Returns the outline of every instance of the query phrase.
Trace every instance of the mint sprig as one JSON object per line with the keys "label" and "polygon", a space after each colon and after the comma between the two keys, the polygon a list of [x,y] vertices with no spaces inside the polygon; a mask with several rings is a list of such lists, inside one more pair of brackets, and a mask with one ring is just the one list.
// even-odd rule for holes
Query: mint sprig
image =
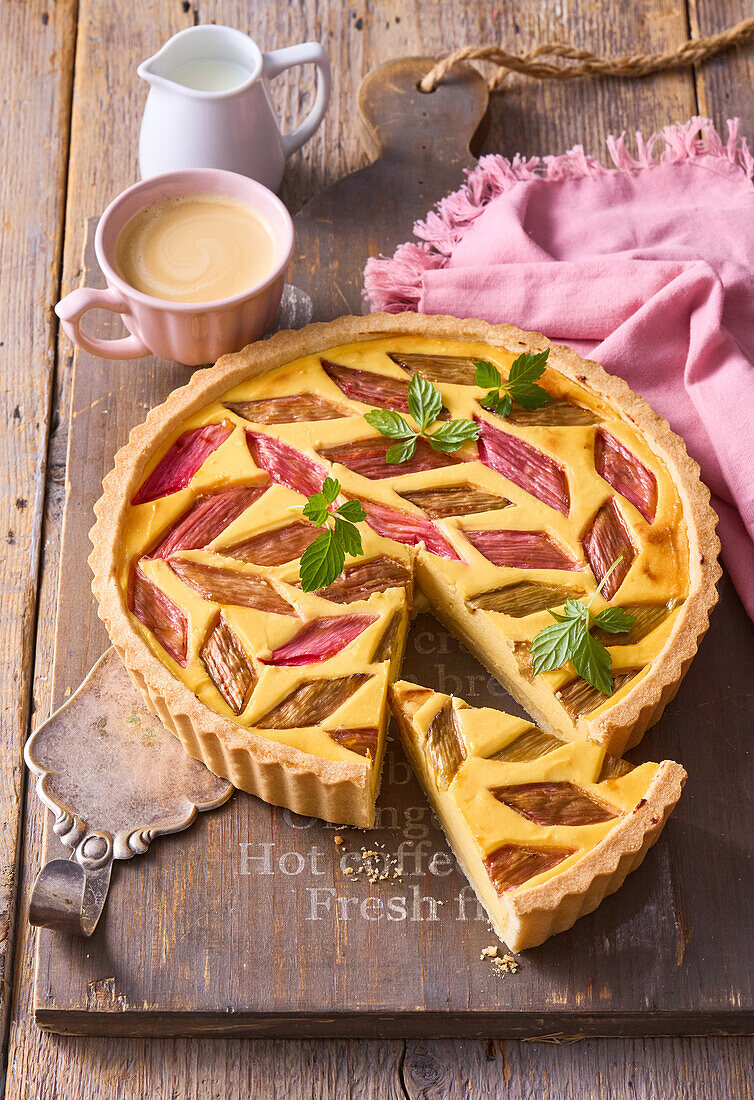
{"label": "mint sprig", "polygon": [[536,383],[544,372],[550,349],[548,348],[541,352],[521,354],[511,366],[507,380],[503,380],[498,368],[487,360],[475,360],[475,384],[489,391],[479,400],[482,406],[502,417],[509,415],[515,401],[524,408],[531,409],[543,406],[553,400],[552,396]]}
{"label": "mint sprig", "polygon": [[341,492],[340,481],[328,476],[323,483],[321,491],[309,497],[303,509],[303,515],[316,525],[325,528],[324,532],[314,540],[301,556],[300,567],[300,579],[303,592],[315,591],[332,583],[344,569],[345,555],[358,556],[364,554],[361,536],[355,524],[366,519],[366,514],[359,500],[347,500],[335,508],[335,504]]}
{"label": "mint sprig", "polygon": [[535,675],[560,668],[570,659],[579,675],[604,695],[611,696],[613,689],[611,653],[589,633],[592,627],[596,626],[610,633],[622,633],[631,629],[636,618],[619,607],[609,607],[596,615],[591,614],[590,606],[622,559],[618,557],[609,568],[587,604],[573,599],[566,600],[562,614],[548,612],[556,621],[554,625],[545,628],[534,637],[530,650]]}
{"label": "mint sprig", "polygon": [[427,432],[443,410],[442,395],[434,385],[419,374],[414,374],[408,386],[408,403],[409,413],[416,423],[416,429],[399,413],[386,409],[375,409],[365,414],[365,420],[382,435],[397,441],[386,451],[386,461],[391,464],[399,464],[410,460],[415,453],[418,439],[425,438],[433,450],[448,454],[457,450],[466,442],[477,440],[480,428],[470,420],[458,419],[442,423],[433,433]]}

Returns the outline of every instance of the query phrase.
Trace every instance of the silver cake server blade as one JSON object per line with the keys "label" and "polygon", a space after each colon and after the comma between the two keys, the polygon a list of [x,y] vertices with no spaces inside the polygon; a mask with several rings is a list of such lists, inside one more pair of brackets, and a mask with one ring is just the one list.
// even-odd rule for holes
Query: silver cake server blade
{"label": "silver cake server blade", "polygon": [[53,828],[62,843],[73,850],[70,859],[53,859],[43,867],[32,888],[29,912],[30,923],[86,936],[92,935],[105,905],[113,859],[125,860],[146,852],[154,837],[186,830],[199,812],[217,808],[229,799],[234,789],[228,781],[212,774],[202,763],[188,756],[178,741],[149,710],[113,647],[98,660],[73,696],[28,738],[23,752],[29,769],[37,775],[36,794],[55,815]]}

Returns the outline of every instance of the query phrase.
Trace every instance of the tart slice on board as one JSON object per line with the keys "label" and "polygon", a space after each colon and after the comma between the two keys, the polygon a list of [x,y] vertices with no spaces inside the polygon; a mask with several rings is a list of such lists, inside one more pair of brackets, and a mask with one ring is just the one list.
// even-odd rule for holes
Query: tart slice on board
{"label": "tart slice on board", "polygon": [[401,680],[390,688],[390,701],[404,749],[463,870],[487,912],[497,935],[514,951],[536,946],[553,934],[566,930],[621,886],[627,874],[639,866],[650,846],[655,842],[680,795],[687,774],[673,761],[632,765],[592,742],[566,742],[544,732],[529,722],[488,708],[473,708],[461,700]]}
{"label": "tart slice on board", "polygon": [[[716,594],[718,544],[709,495],[681,440],[621,381],[567,349],[509,326],[410,313],[347,318],[273,336],[198,372],[134,429],[104,483],[92,537],[93,588],[113,643],[151,705],[192,754],[240,788],[298,812],[366,827],[373,821],[385,735],[387,683],[399,675],[415,583],[434,614],[449,627],[551,736],[578,741],[592,739],[613,755],[636,743],[675,693],[705,631]],[[632,630],[599,638],[611,652],[612,695],[601,694],[569,664],[535,676],[529,647],[567,601],[591,598],[595,616],[609,603],[632,615]],[[327,478],[337,481],[342,504],[360,500],[366,518],[358,524],[363,553],[350,546],[341,573],[307,592],[300,561],[321,531],[303,510]],[[432,434],[460,420],[476,427],[455,450],[422,439],[399,450],[372,422],[411,423],[410,392],[419,381],[432,407]],[[532,352],[546,366],[539,382],[547,403],[533,409],[517,400],[493,404],[477,381],[479,364],[504,384],[518,358]]]}

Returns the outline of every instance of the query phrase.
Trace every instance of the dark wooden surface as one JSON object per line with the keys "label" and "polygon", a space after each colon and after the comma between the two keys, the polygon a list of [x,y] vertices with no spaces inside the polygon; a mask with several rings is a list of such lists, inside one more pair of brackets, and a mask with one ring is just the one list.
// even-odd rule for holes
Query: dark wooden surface
{"label": "dark wooden surface", "polygon": [[[6,8],[3,21],[12,63],[4,70],[6,112],[1,132],[3,210],[12,212],[2,235],[3,319],[0,353],[5,379],[7,460],[2,499],[11,587],[4,588],[5,659],[11,662],[4,683],[3,827],[0,875],[0,954],[8,977],[15,961],[12,999],[2,998],[8,1015],[6,1096],[19,1097],[291,1097],[550,1097],[742,1097],[751,1095],[751,1039],[585,1040],[576,1044],[456,1041],[329,1042],[79,1039],[45,1035],[32,1022],[34,933],[25,925],[25,892],[40,865],[43,813],[33,795],[23,796],[19,750],[29,723],[44,719],[86,668],[51,682],[57,598],[75,584],[60,565],[68,417],[71,410],[71,348],[62,336],[55,354],[49,305],[79,282],[85,220],[136,177],[136,136],[145,92],[135,79],[135,66],[172,33],[194,22],[223,21],[250,31],[264,49],[312,37],[325,41],[335,65],[334,97],[326,122],[312,142],[290,162],[282,194],[294,210],[329,184],[366,163],[356,118],[356,90],[366,71],[394,57],[433,53],[466,42],[503,41],[523,49],[549,38],[569,41],[608,54],[664,48],[688,34],[708,33],[751,13],[747,1],[651,0],[611,8],[585,0],[555,7],[532,0],[488,6],[475,0],[357,5],[315,0],[300,5],[204,0],[192,5],[171,0],[146,6],[137,0],[45,4],[32,0]],[[667,74],[647,81],[541,85],[521,80],[495,99],[474,151],[561,152],[576,141],[599,157],[605,133],[642,126],[647,132],[702,109],[720,125],[731,114],[741,114],[743,133],[753,132],[752,53],[731,53],[702,71]],[[107,395],[110,410],[91,426],[84,459],[103,471],[130,424],[170,387],[160,373],[145,381],[136,371]],[[73,595],[67,606],[71,651],[95,654],[104,639],[88,605]],[[281,117],[289,124],[300,114],[299,83],[286,76],[275,83]],[[720,607],[706,647],[729,646],[732,630]],[[23,839],[21,901],[14,919],[14,880],[20,835]],[[714,751],[728,735],[714,700]],[[705,954],[708,971],[722,964],[714,939]],[[738,959],[742,971],[750,966],[748,949]],[[395,241],[378,239],[375,245],[387,250]],[[107,416],[118,420],[117,429],[106,429]],[[721,779],[718,802],[729,797]],[[694,884],[701,856],[687,878]],[[735,596],[724,595],[736,615]],[[92,995],[107,999],[107,986]]]}
{"label": "dark wooden surface", "polygon": [[[39,934],[34,1017],[41,1026],[67,1033],[374,1036],[502,1036],[748,1033],[754,1030],[751,972],[739,964],[749,945],[753,882],[741,872],[752,852],[746,825],[754,816],[749,770],[737,767],[748,721],[749,673],[754,664],[754,633],[730,591],[673,707],[632,756],[635,761],[668,757],[687,762],[690,779],[681,805],[647,864],[593,915],[522,959],[520,972],[503,981],[479,953],[493,938],[447,848],[397,743],[389,747],[380,802],[382,829],[344,832],[346,857],[340,857],[331,827],[276,810],[243,795],[178,838],[156,843],[148,856],[117,868],[105,918],[90,941],[76,941],[46,930]],[[427,62],[400,60],[368,76],[360,100],[386,149],[374,164],[340,181],[304,207],[296,217],[298,248],[289,278],[312,299],[315,320],[337,316],[345,301],[359,309],[363,266],[372,240],[394,235],[444,192],[470,158],[464,147],[487,101],[483,83],[470,69],[431,97],[414,88]],[[189,370],[158,361],[107,363],[80,351],[75,360],[68,465],[69,492],[63,538],[54,691],[64,693],[107,644],[92,607],[86,646],[69,629],[88,589],[87,530],[110,454],[148,405],[185,379]],[[495,681],[428,615],[413,624],[404,670],[407,676],[480,705],[511,707]],[[401,867],[403,876],[370,884],[363,875],[345,873],[364,847],[381,853],[373,863]],[[91,221],[81,280],[102,284],[94,254]],[[46,858],[65,854],[47,822]],[[714,757],[705,751],[717,725],[726,730]],[[427,150],[443,149],[433,176]],[[105,468],[91,460],[95,437]],[[450,118],[458,137],[450,143],[445,130]],[[421,133],[421,142],[407,142],[405,133]],[[720,772],[732,778],[721,790]],[[729,690],[718,704],[722,680]]]}

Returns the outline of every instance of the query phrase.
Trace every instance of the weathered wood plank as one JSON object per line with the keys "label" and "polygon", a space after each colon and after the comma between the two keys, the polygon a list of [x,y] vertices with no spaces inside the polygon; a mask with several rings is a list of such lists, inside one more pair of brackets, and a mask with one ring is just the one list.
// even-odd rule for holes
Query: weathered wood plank
{"label": "weathered wood plank", "polygon": [[[19,996],[11,1050],[8,1096],[28,1096],[31,1081],[44,1082],[45,1095],[134,1097],[159,1096],[268,1096],[273,1080],[291,1096],[420,1096],[422,1083],[414,1074],[418,1045],[409,1045],[405,1091],[401,1077],[400,1044],[173,1041],[129,1041],[57,1039],[37,1034],[30,1021],[31,949],[34,937],[24,928]],[[342,7],[311,2],[302,9],[292,5],[226,5],[199,6],[198,15],[247,26],[265,48],[315,36],[328,42],[342,80],[341,91],[320,134],[291,164],[285,195],[295,205],[328,181],[364,162],[353,123],[353,92],[367,67],[393,57],[500,35],[490,7],[475,4],[423,5],[411,20],[401,3],[383,4],[384,17]],[[708,1095],[730,1095],[753,1051],[748,1041],[688,1040],[591,1043],[564,1048],[508,1042],[482,1084],[480,1074],[465,1071],[485,1059],[485,1046],[475,1043],[436,1044],[456,1090],[441,1095],[477,1095],[496,1095],[510,1081],[508,1096],[542,1096],[545,1082],[552,1096],[589,1095],[626,1095],[624,1066],[639,1065],[632,1082],[636,1096],[673,1095],[675,1069],[682,1064],[697,1067],[698,1081],[712,1082]],[[671,78],[673,95],[607,102],[590,91],[575,110],[566,85],[549,105],[558,121],[545,120],[540,86],[530,84],[510,105],[503,129],[503,96],[488,148],[560,151],[588,130],[587,148],[598,153],[604,131],[640,117],[648,127],[691,113],[684,79]],[[131,116],[123,144],[125,151],[103,169],[112,175],[112,188],[104,187],[96,163],[104,146],[93,141],[86,156],[80,145],[79,220],[101,208],[110,195],[132,178],[120,170],[133,151],[138,115]],[[101,40],[121,80],[154,45],[138,52],[133,44],[143,6],[123,4],[111,9],[119,58],[105,36],[105,13],[84,4],[88,38]],[[46,677],[50,664],[56,539],[59,535],[58,495],[51,500],[48,562],[39,639],[36,688],[42,716],[50,709]],[[29,800],[27,885],[38,865],[41,813],[35,799]],[[664,15],[652,4],[641,34],[654,43],[663,40],[663,20],[670,18],[673,38],[683,14]],[[568,8],[570,38],[584,25],[583,39],[592,47],[596,40],[581,4]],[[522,12],[539,12],[539,4],[516,6],[522,45],[535,41],[534,14],[525,30]],[[81,238],[67,250],[67,289],[75,283]],[[149,33],[158,39],[179,28],[176,18],[166,31],[151,8]],[[108,129],[119,115],[119,103],[102,102]],[[114,98],[132,96],[134,80],[121,89],[114,78],[110,87]],[[629,45],[637,32],[627,21],[619,47]],[[63,385],[59,399],[65,416],[67,389]],[[100,176],[95,191],[86,173]],[[81,100],[82,118],[93,105]],[[551,37],[563,28],[541,27]],[[289,96],[299,95],[292,81]],[[590,18],[600,20],[599,7]]]}
{"label": "weathered wood plank", "polygon": [[3,717],[3,745],[0,766],[0,818],[4,822],[0,837],[0,1034],[4,1034],[12,960],[22,772],[22,747],[28,727],[35,624],[35,614],[49,424],[50,397],[55,367],[54,325],[50,305],[56,296],[60,270],[70,103],[70,87],[75,31],[75,2],[60,2],[50,12],[48,3],[36,0],[27,4],[10,6],[3,14],[3,121],[0,130],[0,208],[4,212],[0,245],[0,283],[3,289],[3,318],[0,336],[0,373],[3,379],[0,454],[0,529],[3,546],[2,621],[3,645],[0,657],[0,711]]}
{"label": "weathered wood plank", "polygon": [[[749,45],[731,50],[697,68],[695,74],[699,110],[702,115],[712,118],[720,133],[724,136],[726,119],[739,116],[741,123],[741,133],[749,138],[750,146],[754,140],[754,47]],[[720,32],[746,18],[751,17],[752,9],[750,0],[689,0],[689,19],[692,36],[698,37]]]}
{"label": "weathered wood plank", "polygon": [[708,1100],[713,1097],[740,1100],[750,1095],[750,1063],[754,1049],[753,1040],[695,1039],[648,1039],[640,1040],[586,1040],[574,1043],[518,1042],[465,1043],[459,1042],[408,1042],[403,1067],[403,1079],[408,1100],[442,1100],[452,1097],[492,1100],[503,1095],[509,1100],[633,1100]]}

